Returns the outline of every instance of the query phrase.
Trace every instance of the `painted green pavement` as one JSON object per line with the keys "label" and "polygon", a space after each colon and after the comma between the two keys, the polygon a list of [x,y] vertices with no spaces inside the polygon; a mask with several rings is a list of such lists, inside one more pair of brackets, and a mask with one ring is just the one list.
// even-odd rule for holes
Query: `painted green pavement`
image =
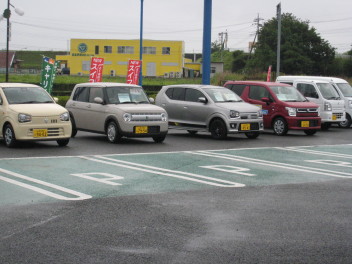
{"label": "painted green pavement", "polygon": [[41,202],[50,202],[62,200],[77,200],[128,195],[147,194],[216,188],[238,188],[248,186],[260,186],[282,184],[302,183],[352,178],[352,145],[335,145],[329,146],[241,149],[204,151],[197,151],[119,155],[108,155],[60,157],[8,159],[0,159],[0,204],[21,204]]}

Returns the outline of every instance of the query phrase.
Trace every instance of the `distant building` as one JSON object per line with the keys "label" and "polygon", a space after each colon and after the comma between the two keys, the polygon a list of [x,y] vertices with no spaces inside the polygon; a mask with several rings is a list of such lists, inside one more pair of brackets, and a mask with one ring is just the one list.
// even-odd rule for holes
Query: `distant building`
{"label": "distant building", "polygon": [[[140,43],[139,39],[135,40],[119,40],[97,39],[71,39],[70,44],[70,55],[59,55],[55,58],[61,61],[61,68],[70,68],[70,74],[77,75],[84,74],[88,75],[90,70],[90,65],[91,57],[97,57],[104,58],[104,62],[103,75],[120,76],[126,76],[127,72],[128,60],[138,60],[140,51]],[[143,76],[156,77],[166,76],[179,78],[183,75],[184,61],[184,41],[151,40],[143,39],[143,57],[142,72]]]}

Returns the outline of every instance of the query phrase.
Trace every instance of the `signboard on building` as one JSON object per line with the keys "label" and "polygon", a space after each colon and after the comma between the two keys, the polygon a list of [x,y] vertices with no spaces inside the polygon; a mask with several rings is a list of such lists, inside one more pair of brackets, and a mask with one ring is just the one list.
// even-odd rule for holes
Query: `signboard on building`
{"label": "signboard on building", "polygon": [[142,61],[138,60],[129,60],[128,67],[128,69],[126,81],[129,84],[138,84],[139,76],[141,68]]}
{"label": "signboard on building", "polygon": [[102,75],[104,62],[104,58],[102,58],[92,57],[91,62],[90,72],[89,77],[89,82],[101,82],[102,80]]}

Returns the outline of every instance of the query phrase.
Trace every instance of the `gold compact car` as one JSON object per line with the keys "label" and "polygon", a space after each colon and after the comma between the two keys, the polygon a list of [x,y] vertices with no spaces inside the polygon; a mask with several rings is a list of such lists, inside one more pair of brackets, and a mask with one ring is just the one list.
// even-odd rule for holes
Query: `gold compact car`
{"label": "gold compact car", "polygon": [[59,146],[66,146],[69,142],[72,131],[72,127],[68,111],[63,107],[57,104],[49,94],[42,88],[36,85],[20,83],[0,83],[0,125],[1,129],[0,138],[3,137],[6,147],[14,147],[18,141],[31,140],[56,140]]}

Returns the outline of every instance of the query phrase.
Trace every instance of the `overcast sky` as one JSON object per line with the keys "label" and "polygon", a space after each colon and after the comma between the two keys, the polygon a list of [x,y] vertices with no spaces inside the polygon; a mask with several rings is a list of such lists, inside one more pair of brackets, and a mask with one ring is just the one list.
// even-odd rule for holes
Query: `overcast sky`
{"label": "overcast sky", "polygon": [[[10,45],[10,50],[68,50],[68,42],[72,38],[109,39],[139,39],[140,29],[140,0],[11,0],[11,4],[25,12],[24,16],[20,16],[13,11],[11,16],[12,26],[12,33]],[[201,53],[202,49],[204,0],[144,0],[144,39],[163,40],[180,40],[185,42],[185,51]],[[280,0],[212,0],[212,41],[219,40],[219,33],[228,31],[228,41],[227,46],[232,50],[238,49],[248,51],[248,42],[253,41],[256,28],[253,21],[259,14],[262,24],[276,16],[276,7]],[[313,0],[281,0],[282,13],[291,13],[301,20],[310,21],[310,25],[315,28],[322,38],[326,40],[341,53],[351,50],[352,46],[352,0],[337,0],[333,1]],[[6,20],[1,20],[0,25],[0,49],[6,49]],[[7,0],[0,0],[0,13],[7,7]]]}

